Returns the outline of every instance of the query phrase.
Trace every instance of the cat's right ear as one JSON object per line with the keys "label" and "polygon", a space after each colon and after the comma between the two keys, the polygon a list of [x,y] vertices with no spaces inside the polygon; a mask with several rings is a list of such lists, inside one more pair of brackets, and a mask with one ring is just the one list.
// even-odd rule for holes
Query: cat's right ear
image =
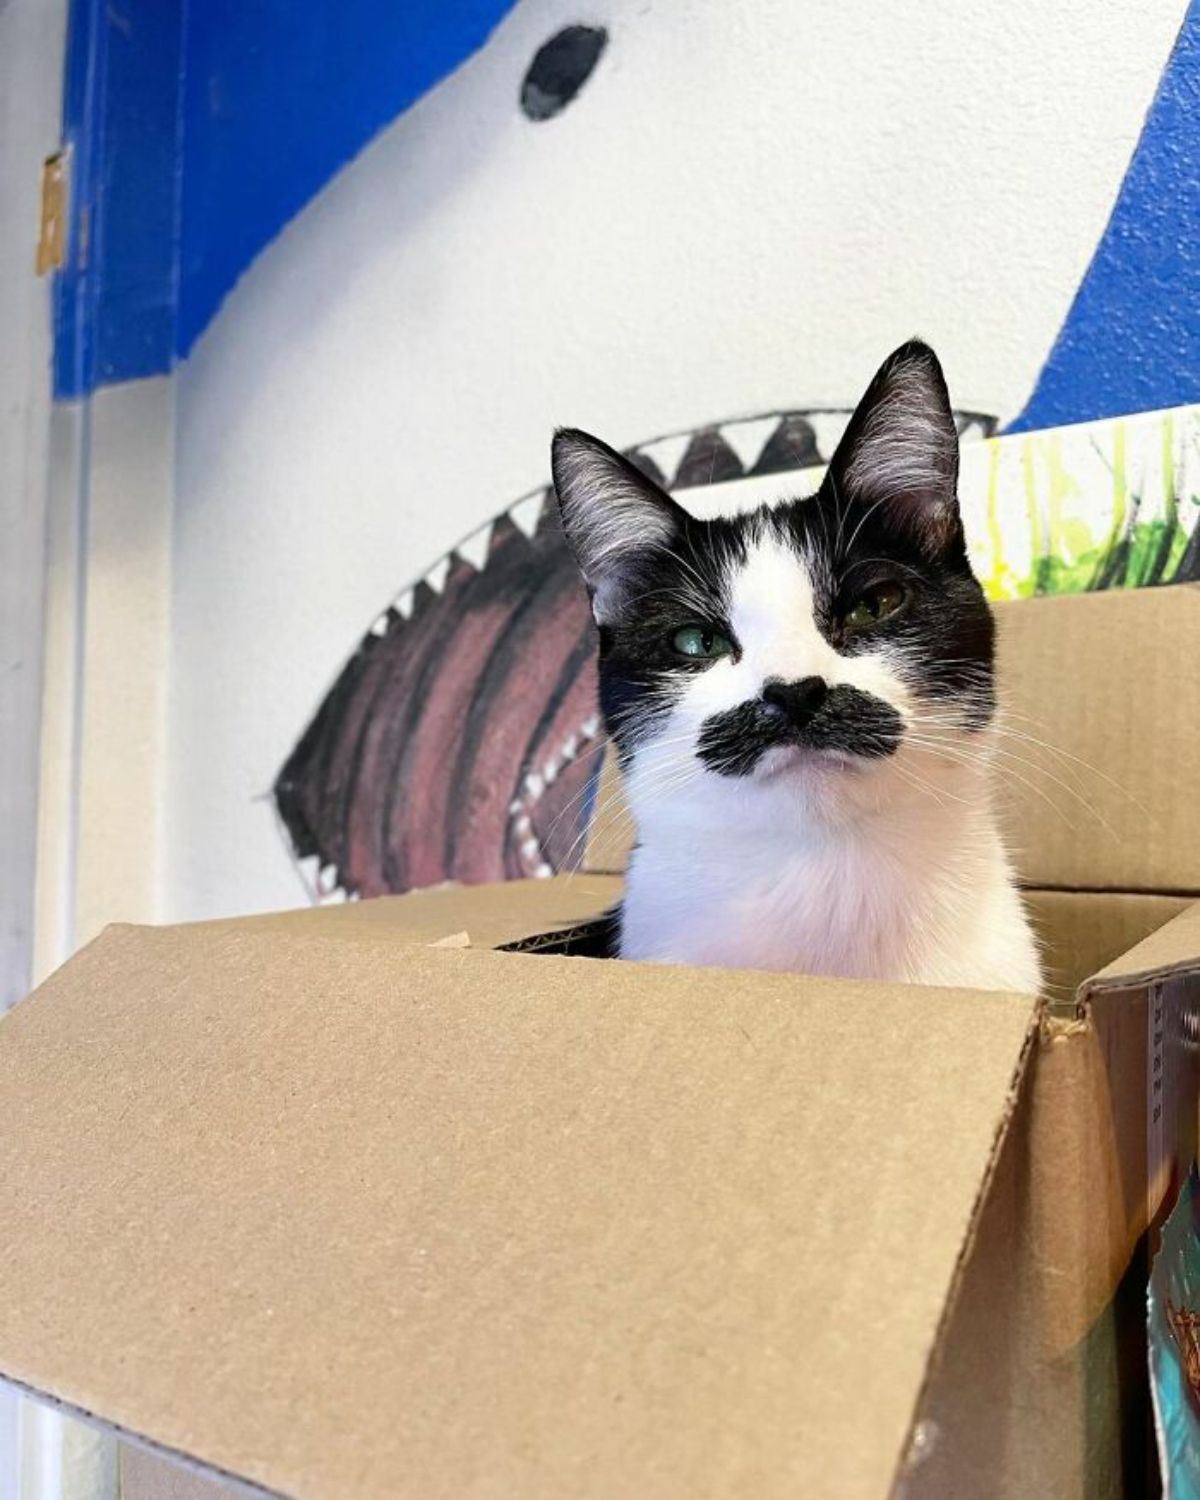
{"label": "cat's right ear", "polygon": [[591,435],[574,429],[558,429],[552,444],[552,470],[564,534],[587,584],[596,620],[603,623],[619,613],[643,584],[656,553],[672,550],[686,526],[686,513],[662,490],[619,453]]}

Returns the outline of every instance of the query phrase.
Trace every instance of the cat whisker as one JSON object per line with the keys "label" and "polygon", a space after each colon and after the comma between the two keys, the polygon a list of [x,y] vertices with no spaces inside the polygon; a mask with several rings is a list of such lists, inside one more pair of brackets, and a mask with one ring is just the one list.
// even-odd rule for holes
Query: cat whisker
{"label": "cat whisker", "polygon": [[879,564],[905,572],[920,580],[924,579],[920,570],[897,559],[879,556],[853,560],[844,570],[843,577],[857,569],[875,564]]}
{"label": "cat whisker", "polygon": [[[580,831],[564,857],[564,865],[569,865],[583,840],[612,836],[626,824],[633,828],[636,818],[626,797],[618,793],[610,795],[595,811],[587,826]],[[661,768],[662,776],[657,782],[651,773],[647,778],[651,784],[647,789],[656,795],[665,796],[679,789],[697,773],[693,766],[671,766]]]}
{"label": "cat whisker", "polygon": [[[1044,776],[1069,795],[1100,826],[1114,839],[1120,837],[1097,808],[1074,788],[1047,772],[1043,766],[999,747],[992,747],[992,753],[1003,756],[1008,763],[1002,768],[1003,774],[1012,777],[1045,802],[1067,825],[1072,831],[1076,831],[1075,825],[1063,810],[1044,789],[1012,767],[1013,761]],[[960,746],[954,746],[944,741],[922,741],[919,736],[908,734],[905,740],[966,764],[975,764],[979,760]]]}
{"label": "cat whisker", "polygon": [[[1081,771],[1095,777],[1123,796],[1138,810],[1148,815],[1148,809],[1125,786],[1093,764],[1037,736],[1015,728],[1004,723],[1004,711],[988,728],[989,733],[1010,738],[1054,756],[1072,764],[1060,768],[1066,774],[1073,771],[1077,775]],[[913,722],[919,724],[939,723],[956,727],[954,719],[944,718],[938,719],[925,713],[914,717]],[[1052,774],[1037,762],[1031,760],[1027,763],[1043,771],[1048,777]]]}
{"label": "cat whisker", "polygon": [[949,792],[944,788],[940,789],[934,787],[919,777],[909,768],[897,762],[893,767],[896,773],[908,784],[922,794],[932,797],[939,805],[944,806],[946,797],[962,805],[969,805],[966,799],[960,798]]}

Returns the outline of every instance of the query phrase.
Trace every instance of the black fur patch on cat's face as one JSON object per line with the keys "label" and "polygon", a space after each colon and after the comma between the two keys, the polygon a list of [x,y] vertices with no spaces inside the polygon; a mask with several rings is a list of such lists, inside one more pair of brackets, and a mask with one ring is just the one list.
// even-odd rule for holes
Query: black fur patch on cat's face
{"label": "black fur patch on cat's face", "polygon": [[674,539],[671,551],[649,554],[642,561],[628,606],[611,623],[599,622],[599,681],[601,708],[610,734],[622,759],[670,713],[684,684],[707,665],[681,657],[671,644],[676,633],[691,623],[702,620],[727,629],[729,570],[745,559],[745,527],[739,518],[701,523],[688,518]]}

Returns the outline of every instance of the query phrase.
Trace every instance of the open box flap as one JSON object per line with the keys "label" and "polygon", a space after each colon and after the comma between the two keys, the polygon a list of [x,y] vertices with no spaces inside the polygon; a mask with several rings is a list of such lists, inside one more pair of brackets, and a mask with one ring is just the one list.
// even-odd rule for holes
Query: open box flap
{"label": "open box flap", "polygon": [[0,1024],[0,1224],[0,1370],[9,1378],[191,1460],[286,1494],[379,1496],[706,1494],[882,1496],[888,1492],[1034,1027],[1030,999],[419,946],[218,925],[168,929],[111,928]]}
{"label": "open box flap", "polygon": [[[1200,640],[1200,586],[1181,585],[1004,602],[995,606],[1003,731],[997,742],[995,779],[1002,825],[1024,886],[1047,889],[1200,895],[1200,799],[1180,791],[1179,770],[1191,764],[1200,734],[1200,672],[1183,669],[1191,643]],[[614,815],[622,794],[615,760],[609,756],[602,773],[595,830],[585,854],[588,868],[602,872],[623,870],[633,838],[632,820]]]}
{"label": "open box flap", "polygon": [[569,927],[605,912],[620,898],[621,880],[609,876],[582,872],[555,877],[470,886],[451,885],[365,901],[210,921],[200,924],[208,930],[226,929],[375,942],[380,939],[427,945],[443,944],[495,949],[551,930]]}
{"label": "open box flap", "polygon": [[1081,987],[1081,1001],[1107,991],[1124,991],[1170,975],[1200,971],[1200,900],[1190,904],[1171,920],[1101,970]]}

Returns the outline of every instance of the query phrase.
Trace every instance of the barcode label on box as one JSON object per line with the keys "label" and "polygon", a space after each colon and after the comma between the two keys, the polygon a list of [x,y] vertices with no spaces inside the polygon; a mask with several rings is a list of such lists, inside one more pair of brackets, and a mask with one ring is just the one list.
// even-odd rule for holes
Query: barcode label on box
{"label": "barcode label on box", "polygon": [[1171,1177],[1174,1153],[1173,1118],[1168,1061],[1168,1008],[1165,984],[1161,981],[1150,984],[1148,995],[1147,1026],[1147,1223],[1152,1222],[1161,1205]]}

